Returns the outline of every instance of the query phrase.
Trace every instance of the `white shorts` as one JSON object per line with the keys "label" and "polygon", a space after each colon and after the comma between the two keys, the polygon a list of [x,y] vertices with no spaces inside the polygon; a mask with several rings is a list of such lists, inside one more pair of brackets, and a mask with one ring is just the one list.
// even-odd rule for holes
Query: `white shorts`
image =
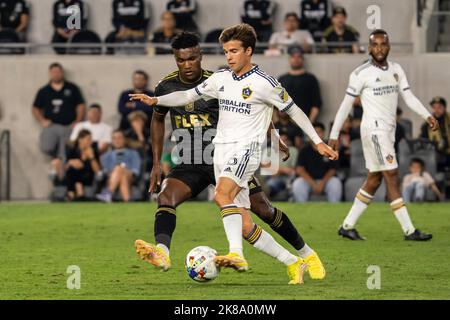
{"label": "white shorts", "polygon": [[394,146],[395,140],[395,128],[391,130],[382,129],[384,130],[376,129],[364,134],[361,131],[362,139],[361,137],[364,156],[366,163],[366,168],[371,172],[375,172],[392,170],[398,168],[397,160]]}
{"label": "white shorts", "polygon": [[218,143],[214,145],[214,167],[216,183],[217,183],[220,177],[226,177],[232,179],[236,184],[242,188],[234,200],[234,202],[238,207],[250,209],[249,191],[248,182],[260,165],[261,159],[261,144],[258,142],[248,142],[244,143],[240,142],[234,143]]}

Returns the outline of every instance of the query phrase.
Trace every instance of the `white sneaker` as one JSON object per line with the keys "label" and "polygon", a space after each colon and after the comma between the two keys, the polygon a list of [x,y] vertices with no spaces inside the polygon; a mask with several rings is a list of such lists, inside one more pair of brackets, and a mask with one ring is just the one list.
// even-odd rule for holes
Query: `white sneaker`
{"label": "white sneaker", "polygon": [[96,195],[96,199],[97,199],[103,202],[107,203],[111,203],[112,201],[112,194],[110,192],[106,191]]}

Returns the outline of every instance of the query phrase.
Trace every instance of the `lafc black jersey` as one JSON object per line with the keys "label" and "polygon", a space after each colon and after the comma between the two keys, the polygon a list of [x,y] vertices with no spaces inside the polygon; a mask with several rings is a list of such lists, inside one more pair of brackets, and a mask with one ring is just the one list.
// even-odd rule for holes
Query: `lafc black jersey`
{"label": "lafc black jersey", "polygon": [[[218,119],[218,103],[217,99],[213,99],[206,101],[201,99],[182,107],[171,108],[160,106],[154,106],[154,112],[165,115],[169,112],[171,117],[172,129],[178,142],[183,142],[183,151],[186,151],[186,145],[185,136],[189,132],[191,155],[191,164],[204,164],[204,158],[203,156],[205,149],[212,150],[211,142],[215,135]],[[201,83],[211,76],[214,72],[203,70],[201,79],[194,83],[185,83],[180,80],[179,71],[175,71],[169,74],[158,83],[155,90],[155,95],[159,96],[171,93],[177,91],[181,91],[195,88]]]}

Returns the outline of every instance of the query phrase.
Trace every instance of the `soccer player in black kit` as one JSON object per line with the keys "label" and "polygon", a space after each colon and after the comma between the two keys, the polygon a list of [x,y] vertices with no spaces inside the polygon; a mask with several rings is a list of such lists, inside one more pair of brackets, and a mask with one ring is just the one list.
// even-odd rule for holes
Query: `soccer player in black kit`
{"label": "soccer player in black kit", "polygon": [[[169,254],[171,240],[176,224],[176,208],[185,201],[196,196],[211,184],[215,186],[214,166],[205,162],[202,156],[208,149],[213,147],[210,141],[204,141],[200,144],[194,144],[194,131],[201,129],[203,135],[209,129],[215,129],[218,121],[218,101],[213,99],[208,101],[199,100],[192,104],[184,107],[170,108],[159,106],[154,108],[151,126],[151,134],[154,164],[152,169],[149,193],[155,192],[160,184],[162,189],[158,194],[156,215],[154,228],[155,244],[148,243],[142,240],[135,240],[135,248],[140,257],[158,268],[167,271],[171,265]],[[286,214],[272,205],[254,176],[249,182],[251,210],[295,248],[299,256],[303,259],[311,278],[316,279],[323,279],[325,275],[325,270],[318,256],[304,241]],[[201,64],[202,57],[198,38],[194,33],[184,32],[174,38],[171,44],[178,70],[169,74],[158,83],[154,95],[159,96],[176,91],[193,89],[214,73],[202,69]],[[192,144],[191,148],[190,163],[182,163],[174,167],[163,181],[161,186],[161,171],[160,162],[163,146],[165,115],[170,114],[173,129],[185,129],[189,131]],[[285,153],[287,148],[280,144],[280,150]],[[201,155],[200,164],[197,156]]]}

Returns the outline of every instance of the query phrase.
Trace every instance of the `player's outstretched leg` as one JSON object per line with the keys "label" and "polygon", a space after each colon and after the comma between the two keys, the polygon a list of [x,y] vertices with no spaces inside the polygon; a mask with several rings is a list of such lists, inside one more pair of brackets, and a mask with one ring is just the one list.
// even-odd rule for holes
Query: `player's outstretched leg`
{"label": "player's outstretched leg", "polygon": [[354,202],[350,210],[343,223],[339,229],[338,234],[346,238],[353,240],[365,240],[365,238],[359,235],[358,231],[355,228],[357,221],[367,208],[373,198],[373,196],[381,184],[382,176],[381,172],[369,172],[368,176],[366,181],[362,187],[358,192],[355,197]]}
{"label": "player's outstretched leg", "polygon": [[284,248],[268,233],[259,226],[254,224],[248,211],[243,217],[244,222],[243,233],[245,239],[257,249],[278,260],[287,266],[287,272],[289,279],[289,284],[303,284],[303,274],[307,266],[301,258],[297,257]]}
{"label": "player's outstretched leg", "polygon": [[[312,279],[323,279],[326,273],[323,265],[317,253],[306,244],[296,228],[285,213],[278,208],[274,208],[267,197],[258,184],[256,179],[254,177],[250,182],[250,191],[251,211],[253,212],[296,249],[300,257],[303,259],[307,266],[307,271]],[[252,188],[251,183],[258,185],[256,188]]]}
{"label": "player's outstretched leg", "polygon": [[390,203],[391,208],[393,211],[396,218],[400,224],[403,231],[405,240],[420,241],[426,241],[432,239],[432,234],[423,233],[419,230],[415,228],[411,220],[404,202],[400,195],[400,181],[398,173],[398,168],[394,170],[384,171],[383,176],[386,182],[388,197],[391,202]]}
{"label": "player's outstretched leg", "polygon": [[154,230],[155,242],[157,244],[148,243],[140,239],[135,241],[134,245],[137,253],[141,259],[146,261],[163,271],[169,270],[171,266],[170,253],[170,247],[172,236],[176,226],[176,206],[190,198],[191,192],[190,188],[180,180],[172,178],[166,178],[163,183],[161,192],[158,195],[158,207],[155,214]]}

